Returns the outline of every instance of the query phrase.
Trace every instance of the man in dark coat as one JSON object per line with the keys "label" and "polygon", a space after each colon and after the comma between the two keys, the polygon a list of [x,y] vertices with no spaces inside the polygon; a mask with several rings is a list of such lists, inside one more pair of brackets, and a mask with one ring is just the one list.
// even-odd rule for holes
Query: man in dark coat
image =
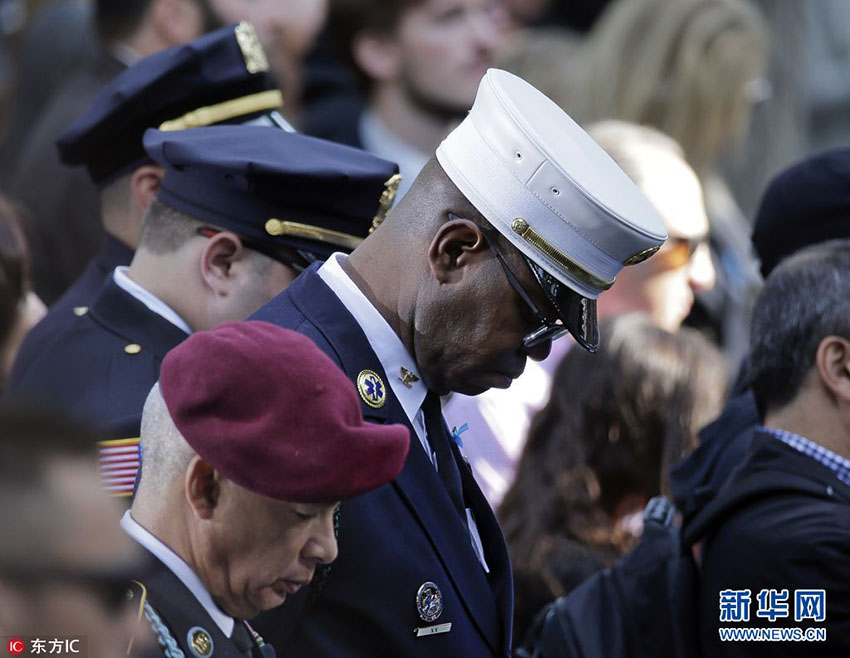
{"label": "man in dark coat", "polygon": [[320,267],[312,267],[253,317],[305,332],[344,369],[361,396],[365,416],[380,422],[405,422],[417,438],[401,474],[391,484],[343,505],[340,531],[341,559],[312,592],[257,621],[265,635],[286,656],[362,657],[385,656],[431,657],[508,656],[511,647],[512,583],[509,560],[500,527],[461,454],[459,432],[450,432],[441,415],[440,396],[453,390],[474,395],[493,387],[507,388],[522,371],[528,358],[545,359],[552,340],[569,332],[587,350],[597,349],[596,300],[626,263],[637,263],[654,253],[667,235],[652,205],[603,151],[551,101],[518,77],[491,69],[484,77],[470,115],[445,141],[386,221],[348,257],[335,253]]}
{"label": "man in dark coat", "polygon": [[[850,237],[850,149],[842,148],[828,151],[800,162],[782,172],[773,179],[764,194],[754,223],[753,246],[760,259],[762,274],[766,279],[781,260],[806,246],[837,238]],[[671,473],[671,484],[677,506],[683,513],[686,521],[713,499],[729,475],[741,462],[746,454],[759,418],[745,363],[721,416],[700,432],[700,445],[694,452],[675,466]]]}
{"label": "man in dark coat", "polygon": [[180,649],[185,657],[268,658],[261,639],[244,621],[283,602],[311,580],[315,568],[331,563],[337,555],[335,528],[338,501],[366,492],[389,481],[401,470],[409,445],[409,434],[404,426],[366,423],[362,417],[358,397],[344,373],[305,336],[264,322],[230,323],[191,336],[164,359],[159,380],[146,399],[142,423],[143,466],[137,496],[120,524],[148,553],[150,569],[138,577],[146,591],[144,613],[164,655],[173,658]]}
{"label": "man in dark coat", "polygon": [[755,305],[748,372],[763,423],[757,428],[742,464],[734,471],[711,504],[696,515],[685,529],[685,543],[701,540],[700,639],[704,656],[845,656],[850,648],[850,277],[850,240],[837,240],[807,248],[786,260],[771,274]]}
{"label": "man in dark coat", "polygon": [[62,134],[57,143],[62,161],[69,166],[85,165],[89,177],[99,191],[101,220],[104,234],[99,251],[80,276],[51,307],[44,319],[29,332],[17,356],[11,379],[18,381],[45,347],[72,324],[75,316],[85,314],[107,278],[116,267],[129,265],[139,240],[142,218],[157,190],[163,171],[145,153],[142,139],[145,130],[167,122],[172,126],[195,127],[220,123],[262,122],[289,128],[277,112],[283,99],[269,77],[267,60],[253,28],[247,22],[222,28],[191,42],[145,58],[118,76],[99,93],[90,107]]}
{"label": "man in dark coat", "polygon": [[104,484],[112,493],[131,494],[138,461],[138,424],[144,399],[156,379],[163,356],[192,332],[230,321],[243,320],[286,287],[305,266],[336,249],[351,250],[371,229],[380,213],[380,200],[398,167],[364,152],[266,126],[233,125],[170,131],[149,130],[144,140],[149,158],[166,171],[144,220],[139,246],[129,267],[117,267],[107,279],[88,313],[76,318],[70,328],[47,345],[19,381],[12,382],[9,393],[18,398],[30,398],[65,409],[89,421],[110,438],[102,447]]}
{"label": "man in dark coat", "polygon": [[93,8],[95,30],[100,40],[97,57],[69,77],[56,91],[39,116],[30,118],[34,123],[18,153],[6,153],[6,193],[24,203],[31,212],[29,230],[35,290],[47,304],[52,304],[83,270],[88,260],[97,253],[102,235],[98,214],[98,195],[84,171],[63,166],[54,142],[66,128],[87,109],[100,90],[120,73],[141,58],[196,38],[222,24],[211,10],[207,0],[191,0],[183,4],[180,11],[173,11],[161,0],[135,0],[131,2],[99,0]]}

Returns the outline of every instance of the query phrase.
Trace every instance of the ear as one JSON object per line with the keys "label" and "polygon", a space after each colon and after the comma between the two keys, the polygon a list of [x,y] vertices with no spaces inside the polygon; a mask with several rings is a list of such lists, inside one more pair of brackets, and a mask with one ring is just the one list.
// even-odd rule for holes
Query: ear
{"label": "ear", "polygon": [[441,283],[453,283],[459,281],[465,267],[481,260],[482,256],[488,253],[488,243],[479,226],[470,220],[462,218],[455,218],[441,225],[433,238],[428,251],[429,266],[434,277]]}
{"label": "ear", "polygon": [[186,471],[185,482],[185,493],[187,501],[197,516],[202,519],[209,520],[217,507],[221,489],[220,476],[214,468],[196,455],[191,461]]}
{"label": "ear", "polygon": [[387,82],[395,80],[399,76],[402,66],[402,60],[399,46],[396,40],[384,33],[368,32],[361,32],[355,36],[351,46],[353,59],[366,76],[380,82]]}
{"label": "ear", "polygon": [[130,187],[131,197],[141,218],[148,209],[157,192],[164,173],[162,168],[155,165],[143,165],[134,171],[130,181]]}
{"label": "ear", "polygon": [[234,275],[233,264],[246,256],[246,251],[239,237],[230,231],[223,231],[212,236],[203,250],[200,264],[202,277],[209,289],[219,296],[225,296],[230,292],[231,284]]}
{"label": "ear", "polygon": [[842,337],[831,335],[822,339],[817,348],[815,364],[819,376],[824,386],[836,397],[850,405],[850,341]]}

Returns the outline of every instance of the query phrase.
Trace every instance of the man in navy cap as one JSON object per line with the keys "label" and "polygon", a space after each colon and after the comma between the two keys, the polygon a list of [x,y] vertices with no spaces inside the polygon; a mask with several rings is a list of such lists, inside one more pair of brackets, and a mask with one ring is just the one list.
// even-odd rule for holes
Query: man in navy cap
{"label": "man in navy cap", "polygon": [[[3,179],[4,191],[25,204],[32,212],[31,235],[36,290],[47,303],[52,303],[83,270],[88,259],[96,253],[100,236],[96,215],[98,207],[96,189],[91,186],[84,173],[62,165],[55,147],[56,138],[86,109],[102,88],[117,75],[143,58],[194,39],[229,22],[221,18],[208,0],[92,0],[85,3],[92,28],[86,36],[97,55],[65,78],[38,115],[19,118],[16,133],[24,132],[25,136],[3,151],[2,162],[12,163]],[[62,242],[55,239],[57,232],[69,232]],[[55,25],[52,31],[59,32],[65,26]]]}
{"label": "man in navy cap", "polygon": [[165,357],[158,381],[146,399],[142,421],[142,452],[144,456],[139,487],[131,510],[124,515],[121,526],[150,553],[151,570],[140,578],[147,591],[145,614],[166,656],[173,657],[179,648],[185,656],[241,658],[268,656],[260,638],[243,621],[278,605],[311,581],[316,567],[331,563],[337,555],[335,528],[337,503],[387,483],[401,471],[410,441],[405,426],[364,423],[357,394],[344,374],[312,341],[300,334],[264,322],[228,323],[190,337]]}
{"label": "man in navy cap", "polygon": [[[101,220],[104,231],[100,251],[88,264],[82,275],[54,305],[40,324],[30,332],[17,357],[11,380],[19,380],[48,343],[69,327],[75,316],[86,312],[107,276],[115,267],[129,264],[137,244],[143,215],[156,192],[163,170],[146,155],[141,139],[145,130],[162,124],[172,129],[223,123],[259,122],[289,128],[277,111],[283,102],[280,91],[273,88],[265,55],[252,27],[247,22],[225,27],[192,42],[145,58],[117,77],[99,93],[90,107],[62,134],[57,143],[62,161],[69,166],[85,165],[91,180],[99,190]],[[52,266],[65,269],[68,256],[76,262],[78,252],[65,246],[78,244],[68,225],[41,238],[43,247],[53,244]]]}
{"label": "man in navy cap", "polygon": [[92,423],[117,442],[104,444],[104,476],[110,491],[130,495],[137,460],[138,426],[142,405],[166,353],[194,331],[245,318],[288,285],[302,268],[338,249],[350,252],[382,217],[389,182],[396,174],[397,166],[359,150],[263,126],[214,126],[180,131],[149,130],[144,139],[148,155],[166,171],[143,223],[139,245],[129,267],[117,267],[89,311],[45,348],[22,379],[11,386],[12,395],[35,398],[69,410]]}
{"label": "man in navy cap", "polygon": [[597,350],[596,298],[612,285],[625,264],[639,263],[655,253],[667,235],[653,206],[595,142],[539,91],[505,71],[490,70],[483,78],[471,113],[447,138],[385,222],[348,257],[335,253],[320,267],[314,267],[252,317],[304,332],[342,366],[360,395],[366,418],[406,423],[417,438],[400,476],[391,484],[342,505],[340,543],[345,550],[312,602],[301,595],[262,622],[267,635],[286,656],[406,657],[508,656],[511,649],[512,583],[508,554],[498,524],[441,415],[440,396],[452,391],[475,395],[492,387],[507,388],[522,371],[528,358],[545,359],[552,340],[569,332],[586,350]]}

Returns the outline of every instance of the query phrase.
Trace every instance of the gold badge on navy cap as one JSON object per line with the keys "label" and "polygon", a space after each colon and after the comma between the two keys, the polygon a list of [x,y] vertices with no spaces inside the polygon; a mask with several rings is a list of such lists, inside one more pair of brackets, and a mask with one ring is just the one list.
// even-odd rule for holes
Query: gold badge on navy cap
{"label": "gold badge on navy cap", "polygon": [[386,400],[386,390],[384,382],[378,374],[373,371],[368,369],[364,369],[358,374],[356,382],[357,389],[360,396],[367,405],[374,408],[379,408],[383,406]]}
{"label": "gold badge on navy cap", "polygon": [[187,644],[193,655],[197,658],[208,658],[213,654],[214,644],[210,633],[201,627],[196,626],[189,629],[187,636]]}
{"label": "gold badge on navy cap", "polygon": [[416,605],[419,616],[423,621],[430,623],[436,621],[442,613],[443,609],[443,598],[440,588],[433,582],[429,581],[422,584],[419,588],[416,595]]}
{"label": "gold badge on navy cap", "polygon": [[246,68],[249,73],[257,73],[269,70],[269,64],[263,48],[253,26],[249,22],[241,21],[234,29],[234,33],[239,47],[245,60]]}
{"label": "gold badge on navy cap", "polygon": [[402,174],[396,173],[387,180],[384,184],[385,188],[380,197],[378,209],[372,221],[372,224],[369,230],[370,234],[376,230],[382,223],[391,209],[398,192],[398,188],[402,180]]}

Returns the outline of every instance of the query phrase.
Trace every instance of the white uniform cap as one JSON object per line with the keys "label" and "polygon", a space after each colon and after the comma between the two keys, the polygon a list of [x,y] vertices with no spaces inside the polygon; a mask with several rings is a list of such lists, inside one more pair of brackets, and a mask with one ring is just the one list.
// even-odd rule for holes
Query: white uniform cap
{"label": "white uniform cap", "polygon": [[622,266],[643,261],[657,251],[667,237],[665,226],[652,205],[611,158],[558,106],[523,79],[501,70],[490,69],[481,81],[473,107],[466,118],[439,146],[435,155],[447,175],[482,215],[531,261],[556,280],[585,299],[581,313],[584,329],[570,326],[570,312],[561,313],[571,332],[589,349],[595,349],[598,339],[596,335],[595,303],[587,303],[612,286]]}

